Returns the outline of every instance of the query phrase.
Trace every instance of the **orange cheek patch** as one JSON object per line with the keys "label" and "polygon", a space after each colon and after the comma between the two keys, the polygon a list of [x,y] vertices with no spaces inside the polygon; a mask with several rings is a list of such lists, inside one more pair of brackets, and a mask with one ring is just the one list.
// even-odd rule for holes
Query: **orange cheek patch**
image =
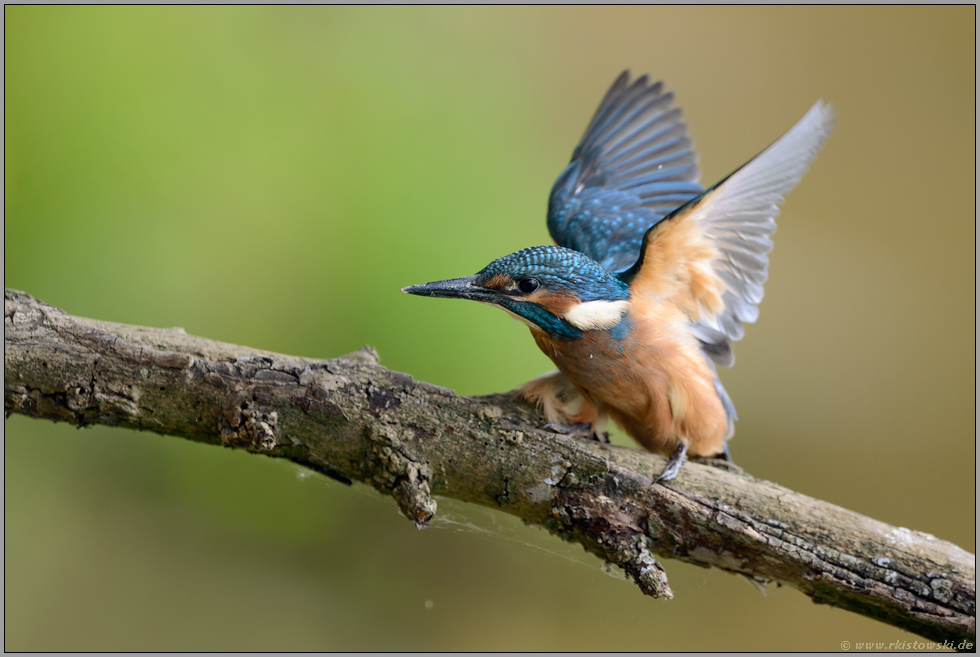
{"label": "orange cheek patch", "polygon": [[571,309],[580,303],[579,299],[575,295],[561,292],[554,292],[540,289],[524,298],[530,301],[539,304],[554,315],[563,316]]}
{"label": "orange cheek patch", "polygon": [[484,284],[484,288],[503,289],[507,287],[512,283],[512,279],[505,274],[497,274]]}

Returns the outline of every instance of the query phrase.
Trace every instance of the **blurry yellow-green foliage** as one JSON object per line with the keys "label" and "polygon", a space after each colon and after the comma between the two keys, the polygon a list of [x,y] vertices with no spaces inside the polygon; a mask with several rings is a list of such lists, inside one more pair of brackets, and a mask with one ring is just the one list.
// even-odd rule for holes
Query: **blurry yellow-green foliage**
{"label": "blurry yellow-green foliage", "polygon": [[[551,367],[522,327],[488,307],[401,296],[404,285],[472,273],[497,256],[548,240],[544,220],[547,194],[608,84],[624,68],[666,79],[686,111],[708,184],[764,148],[821,97],[838,107],[839,127],[783,210],[760,321],[737,346],[738,366],[722,374],[742,418],[732,447],[736,460],[754,474],[895,524],[926,531],[974,550],[975,8],[144,8],[5,7],[5,282],[75,314],[134,324],[181,327],[209,338],[308,356],[332,357],[372,343],[387,366],[468,394],[505,390]],[[582,550],[491,510],[442,501],[435,527],[418,533],[390,502],[362,486],[347,488],[282,462],[161,436],[104,428],[79,430],[13,416],[4,426],[6,650],[718,650],[835,650],[843,640],[893,641],[909,635],[846,612],[814,605],[796,591],[773,588],[766,598],[735,576],[667,562],[677,599],[667,604],[642,597],[634,585],[607,577]]]}

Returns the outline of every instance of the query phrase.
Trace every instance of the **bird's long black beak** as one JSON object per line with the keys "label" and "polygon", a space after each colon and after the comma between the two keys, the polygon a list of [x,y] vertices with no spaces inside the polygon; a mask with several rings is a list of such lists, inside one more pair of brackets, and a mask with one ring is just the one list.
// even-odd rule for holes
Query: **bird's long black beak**
{"label": "bird's long black beak", "polygon": [[401,291],[408,294],[441,298],[468,299],[488,303],[494,303],[501,296],[499,291],[482,287],[476,283],[477,275],[467,277],[445,280],[405,287]]}

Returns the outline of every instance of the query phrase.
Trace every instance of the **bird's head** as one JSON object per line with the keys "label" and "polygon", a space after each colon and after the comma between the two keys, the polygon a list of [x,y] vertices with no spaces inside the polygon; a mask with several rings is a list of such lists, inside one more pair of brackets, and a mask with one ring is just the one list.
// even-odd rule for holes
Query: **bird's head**
{"label": "bird's head", "polygon": [[402,292],[422,296],[468,299],[500,307],[535,330],[543,331],[554,337],[578,339],[584,331],[612,329],[619,326],[630,306],[628,285],[607,272],[597,262],[577,251],[555,246],[540,246],[525,249],[495,260],[475,275],[406,287]]}

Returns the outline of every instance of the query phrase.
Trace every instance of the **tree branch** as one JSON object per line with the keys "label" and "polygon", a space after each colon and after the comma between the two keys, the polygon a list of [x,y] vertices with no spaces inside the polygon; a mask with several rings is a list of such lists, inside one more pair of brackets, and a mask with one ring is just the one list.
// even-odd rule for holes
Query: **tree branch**
{"label": "tree branch", "polygon": [[394,498],[402,512],[422,529],[437,512],[433,494],[496,508],[543,527],[626,571],[647,595],[673,597],[665,573],[654,554],[739,573],[761,583],[775,581],[795,587],[818,602],[838,606],[952,645],[975,638],[975,555],[925,533],[888,525],[765,481],[696,462],[686,465],[672,485],[653,485],[650,477],[664,468],[664,458],[644,451],[575,439],[539,430],[542,420],[531,406],[507,393],[471,399],[380,366],[371,347],[333,360],[304,359],[189,336],[181,329],[152,329],[72,317],[21,292],[5,290],[5,412],[78,425],[104,424],[144,430],[286,458],[342,481],[361,481]]}

